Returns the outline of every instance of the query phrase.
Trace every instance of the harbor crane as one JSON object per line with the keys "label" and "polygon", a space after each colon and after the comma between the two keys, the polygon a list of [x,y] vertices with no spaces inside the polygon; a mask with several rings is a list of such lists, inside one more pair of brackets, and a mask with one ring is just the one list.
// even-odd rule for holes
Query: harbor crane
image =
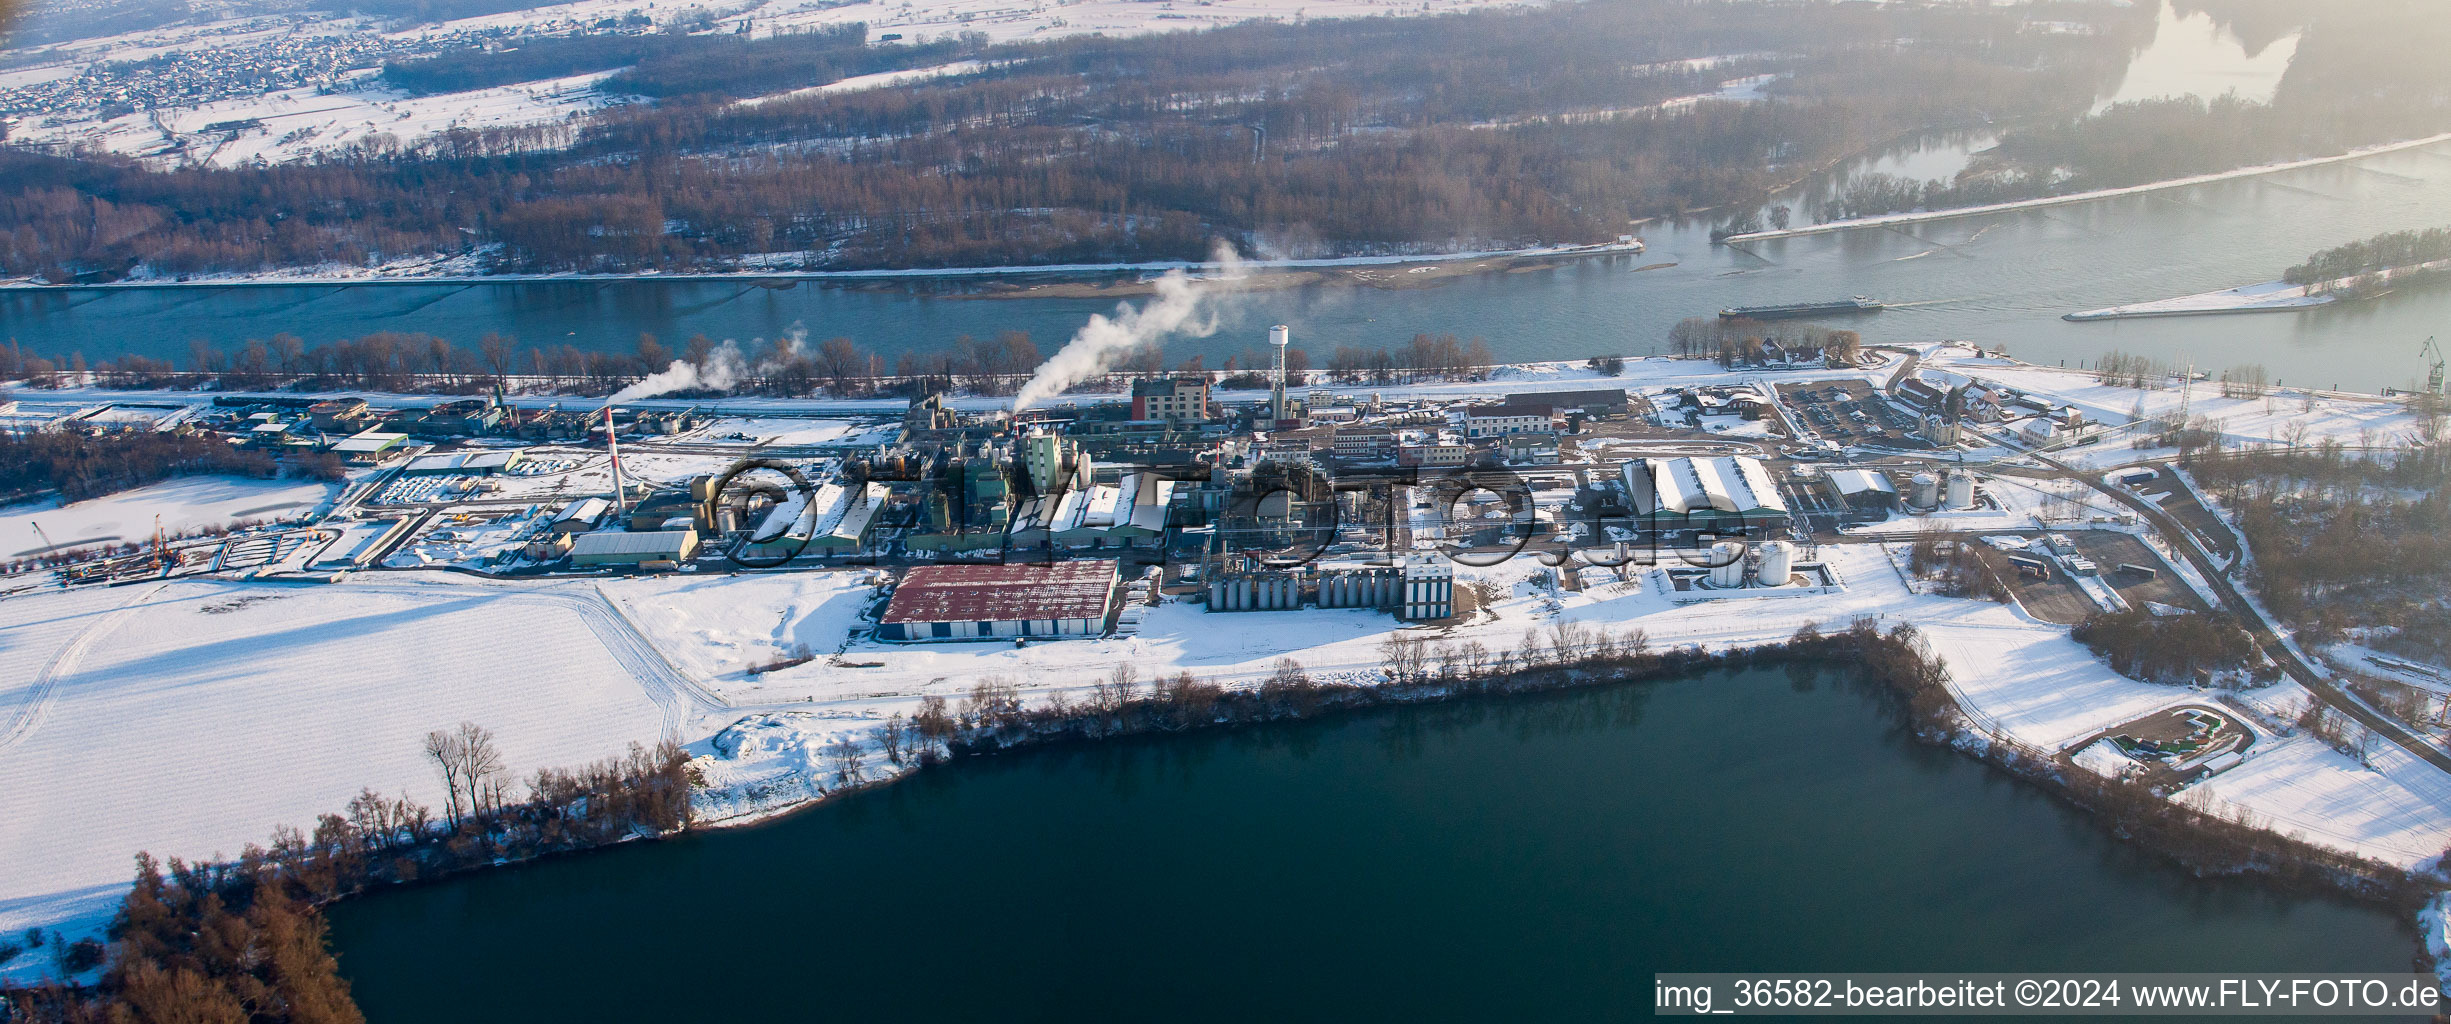
{"label": "harbor crane", "polygon": [[2428,374],[2426,389],[2428,393],[2439,395],[2444,393],[2446,380],[2446,356],[2434,337],[2429,337],[2421,349],[2420,358],[2431,357]]}

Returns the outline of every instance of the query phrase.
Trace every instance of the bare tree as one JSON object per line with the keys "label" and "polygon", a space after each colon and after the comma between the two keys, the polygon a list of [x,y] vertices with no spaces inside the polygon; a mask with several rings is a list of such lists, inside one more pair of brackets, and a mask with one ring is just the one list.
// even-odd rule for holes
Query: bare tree
{"label": "bare tree", "polygon": [[898,766],[904,763],[903,749],[908,728],[902,715],[898,712],[890,717],[878,731],[879,746],[889,762]]}
{"label": "bare tree", "polygon": [[492,732],[471,721],[463,721],[447,739],[450,750],[458,764],[457,776],[467,796],[469,815],[480,816],[497,809],[504,804],[510,780],[506,765],[496,746]]}
{"label": "bare tree", "polygon": [[838,787],[856,784],[864,779],[864,750],[857,740],[846,734],[826,745],[822,750]]}
{"label": "bare tree", "polygon": [[460,768],[462,763],[457,738],[441,729],[427,733],[422,746],[428,757],[434,760],[442,774],[447,788],[447,815],[450,823],[456,827],[462,816],[462,790]]}

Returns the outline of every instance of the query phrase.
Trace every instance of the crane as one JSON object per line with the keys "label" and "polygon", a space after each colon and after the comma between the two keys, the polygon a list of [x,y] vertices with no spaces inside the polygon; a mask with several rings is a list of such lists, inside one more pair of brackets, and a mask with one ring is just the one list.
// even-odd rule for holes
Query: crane
{"label": "crane", "polygon": [[2443,350],[2436,342],[2435,337],[2428,337],[2420,353],[2421,358],[2431,357],[2426,389],[2429,394],[2444,394],[2446,376],[2446,358]]}

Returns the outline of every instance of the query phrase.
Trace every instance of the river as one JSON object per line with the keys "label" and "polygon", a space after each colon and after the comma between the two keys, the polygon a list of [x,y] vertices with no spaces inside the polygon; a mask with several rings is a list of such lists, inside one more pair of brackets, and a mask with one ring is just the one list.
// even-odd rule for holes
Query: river
{"label": "river", "polygon": [[1309,722],[968,759],[758,827],[698,834],[375,893],[332,908],[334,945],[371,1022],[745,1019],[1565,1020],[1646,1017],[1655,970],[2406,971],[2418,949],[2411,924],[2378,909],[2190,876],[2128,846],[2036,788],[1951,751],[1918,744],[1853,677],[1754,670],[1659,683],[1345,715]]}
{"label": "river", "polygon": [[[2451,324],[2451,287],[2417,287],[2371,302],[2299,312],[2077,324],[2062,314],[2266,281],[2314,251],[2391,230],[2451,224],[2451,143],[2333,165],[2062,207],[1730,246],[1712,244],[1708,222],[1642,225],[1649,253],[1406,289],[1323,285],[1240,296],[1225,304],[1215,335],[1170,341],[1172,359],[1202,354],[1210,367],[1263,348],[1265,326],[1285,322],[1318,364],[1338,345],[1395,346],[1419,332],[1485,337],[1501,359],[1529,360],[1659,352],[1673,323],[1728,306],[1873,295],[1895,308],[1847,322],[1875,341],[1971,340],[2035,362],[2080,365],[2115,349],[2213,369],[2257,362],[2282,383],[2370,390],[2418,381],[2422,341]],[[227,347],[285,331],[316,342],[386,330],[434,334],[468,346],[489,330],[534,343],[628,350],[644,332],[675,345],[695,333],[750,342],[801,327],[815,337],[845,336],[882,355],[946,349],[955,337],[1024,329],[1048,352],[1112,301],[1085,299],[981,299],[815,283],[633,281],[0,292],[0,337],[45,355],[81,352],[90,360],[131,353],[184,360],[191,338]],[[2104,100],[2221,93],[2268,97],[2295,51],[2294,35],[2250,53],[2208,16],[2162,9],[2156,35]],[[1913,139],[1822,173],[1784,199],[1807,213],[1845,179],[1870,172],[1946,178],[1992,135],[1973,131]]]}
{"label": "river", "polygon": [[[1538,271],[1484,275],[1412,290],[1326,285],[1240,296],[1226,304],[1215,336],[1171,341],[1172,358],[1204,354],[1210,366],[1263,346],[1265,326],[1285,322],[1318,363],[1338,344],[1395,346],[1419,331],[1485,337],[1501,358],[1525,360],[1659,352],[1674,322],[1727,306],[1872,294],[1898,308],[1847,322],[1875,341],[1973,340],[2035,362],[2077,365],[2115,349],[2213,368],[2259,362],[2284,383],[2369,390],[2408,384],[2422,375],[2421,342],[2451,324],[2451,287],[2421,287],[2374,301],[2302,312],[2070,324],[2061,314],[2270,280],[2312,251],[2386,231],[2451,223],[2451,144],[2290,172],[2068,206],[1729,246],[1711,244],[1707,224],[1647,226],[1648,253]],[[1080,299],[965,299],[804,283],[625,281],[467,285],[323,286],[0,293],[0,335],[37,352],[106,357],[127,352],[184,359],[190,337],[228,346],[286,330],[314,342],[384,330],[428,332],[468,345],[490,330],[530,343],[628,349],[644,331],[673,344],[699,331],[715,338],[772,338],[797,323],[817,337],[844,336],[883,354],[946,348],[957,335],[1025,329],[1048,351],[1111,301]]]}

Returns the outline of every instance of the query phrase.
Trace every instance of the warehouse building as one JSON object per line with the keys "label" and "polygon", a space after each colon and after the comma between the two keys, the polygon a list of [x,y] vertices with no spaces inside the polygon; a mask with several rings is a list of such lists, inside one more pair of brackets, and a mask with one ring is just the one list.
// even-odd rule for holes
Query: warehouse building
{"label": "warehouse building", "polygon": [[880,640],[904,642],[1009,638],[1097,636],[1104,631],[1118,579],[1117,562],[1107,560],[1082,560],[1039,565],[940,565],[912,568],[897,586],[880,621],[877,634]]}
{"label": "warehouse building", "polygon": [[1784,498],[1758,459],[1748,457],[1682,458],[1638,459],[1626,463],[1621,470],[1622,482],[1633,513],[1663,525],[1680,524],[1707,526],[1739,521],[1764,521],[1784,519],[1790,514]]}
{"label": "warehouse building", "polygon": [[699,536],[695,530],[666,530],[646,532],[594,532],[577,535],[570,548],[570,563],[578,567],[626,566],[649,569],[672,568],[693,558],[699,548]]}

